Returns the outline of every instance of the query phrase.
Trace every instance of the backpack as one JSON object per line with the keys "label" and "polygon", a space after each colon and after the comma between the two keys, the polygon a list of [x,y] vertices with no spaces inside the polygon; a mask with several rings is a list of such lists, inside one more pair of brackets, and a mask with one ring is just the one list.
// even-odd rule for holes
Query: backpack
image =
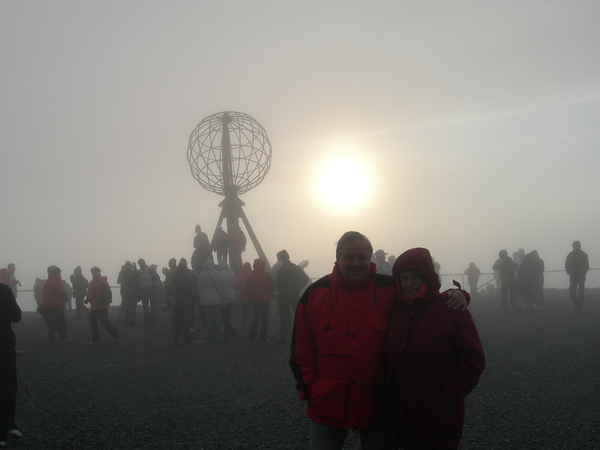
{"label": "backpack", "polygon": [[140,280],[140,288],[150,288],[152,287],[154,283],[151,275],[148,271],[147,269],[141,271],[139,276]]}
{"label": "backpack", "polygon": [[108,305],[113,302],[112,301],[112,291],[109,285],[107,284],[99,283],[101,284],[101,288],[99,296],[99,304],[102,305]]}

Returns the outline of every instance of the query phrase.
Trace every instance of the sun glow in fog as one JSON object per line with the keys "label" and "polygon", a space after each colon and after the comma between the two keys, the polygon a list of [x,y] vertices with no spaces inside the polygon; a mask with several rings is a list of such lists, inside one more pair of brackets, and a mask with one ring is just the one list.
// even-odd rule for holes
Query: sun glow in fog
{"label": "sun glow in fog", "polygon": [[320,195],[329,204],[341,208],[346,208],[354,206],[364,200],[368,192],[369,186],[367,171],[357,160],[349,157],[342,157],[328,162],[320,176],[319,189]]}

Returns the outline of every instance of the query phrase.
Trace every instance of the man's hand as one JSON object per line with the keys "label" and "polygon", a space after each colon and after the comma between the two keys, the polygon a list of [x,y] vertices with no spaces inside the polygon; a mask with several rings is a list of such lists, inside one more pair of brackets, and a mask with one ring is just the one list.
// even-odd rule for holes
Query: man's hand
{"label": "man's hand", "polygon": [[468,303],[464,295],[460,291],[455,289],[453,289],[446,291],[447,301],[447,307],[451,309],[458,310],[466,310],[468,306]]}

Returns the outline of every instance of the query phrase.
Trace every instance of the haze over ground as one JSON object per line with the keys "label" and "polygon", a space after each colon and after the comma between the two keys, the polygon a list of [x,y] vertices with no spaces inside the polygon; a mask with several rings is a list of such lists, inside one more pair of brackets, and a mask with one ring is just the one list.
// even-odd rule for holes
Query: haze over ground
{"label": "haze over ground", "polygon": [[[395,255],[413,246],[427,246],[446,273],[462,273],[471,260],[488,273],[500,249],[538,251],[548,270],[562,269],[573,240],[580,240],[593,268],[599,266],[600,115],[599,2],[509,1],[505,2],[263,1],[238,2],[140,1],[0,1],[0,6],[0,143],[4,213],[1,225],[0,268],[13,261],[24,289],[31,289],[35,277],[45,277],[48,264],[60,265],[66,278],[78,264],[89,278],[89,268],[97,264],[113,285],[122,262],[141,258],[162,268],[171,257],[191,257],[194,226],[199,223],[210,236],[217,221],[221,197],[201,189],[190,173],[186,157],[189,134],[204,117],[224,110],[251,114],[268,132],[273,148],[272,166],[263,183],[243,196],[246,213],[271,263],[280,249],[288,249],[293,261],[309,260],[308,275],[316,278],[332,270],[335,242],[345,230],[356,229],[370,237],[374,246]],[[347,168],[334,183],[322,186],[320,176],[331,165]],[[363,181],[338,159],[365,169]],[[598,270],[588,276],[588,287],[600,287]],[[257,255],[250,244],[243,260],[252,261]],[[556,287],[567,285],[564,273],[555,280]]]}

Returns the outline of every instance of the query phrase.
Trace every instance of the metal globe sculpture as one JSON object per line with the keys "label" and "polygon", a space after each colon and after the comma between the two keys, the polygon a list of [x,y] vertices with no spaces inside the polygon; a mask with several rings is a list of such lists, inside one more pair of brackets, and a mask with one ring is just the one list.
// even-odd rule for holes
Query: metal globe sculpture
{"label": "metal globe sculpture", "polygon": [[260,184],[270,169],[272,147],[265,129],[250,115],[238,112],[221,112],[207,117],[201,121],[190,135],[187,157],[193,176],[204,189],[225,196],[232,194],[241,195]]}
{"label": "metal globe sculpture", "polygon": [[[217,227],[226,219],[228,233],[240,233],[239,219],[241,218],[259,256],[268,264],[268,260],[258,241],[242,208],[244,204],[238,196],[259,185],[263,180],[270,168],[272,148],[265,129],[250,115],[238,112],[225,111],[208,116],[200,122],[190,135],[187,156],[192,175],[204,189],[226,197],[219,205],[222,209]],[[231,269],[238,274],[242,268],[241,250],[235,252],[230,246],[229,257]]]}

